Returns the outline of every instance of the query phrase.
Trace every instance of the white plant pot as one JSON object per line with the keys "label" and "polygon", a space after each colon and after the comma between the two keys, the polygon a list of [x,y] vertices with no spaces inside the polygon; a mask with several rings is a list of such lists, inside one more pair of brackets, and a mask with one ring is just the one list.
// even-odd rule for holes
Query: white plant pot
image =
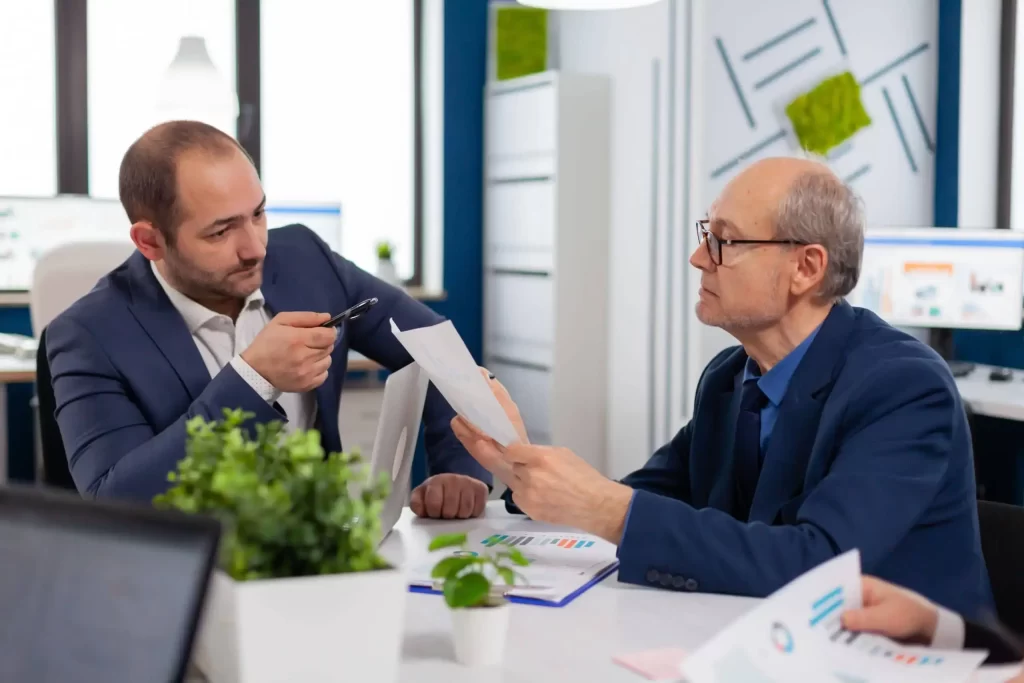
{"label": "white plant pot", "polygon": [[379,259],[377,266],[377,278],[389,284],[398,286],[400,283],[393,260],[387,259]]}
{"label": "white plant pot", "polygon": [[453,635],[456,660],[461,664],[473,667],[490,667],[499,665],[503,661],[509,620],[510,608],[507,601],[498,606],[451,609],[453,624]]}
{"label": "white plant pot", "polygon": [[347,681],[394,681],[397,676],[403,634],[407,584],[400,570],[387,570],[309,577],[236,582],[219,570],[213,576],[193,659],[210,683],[312,683]]}

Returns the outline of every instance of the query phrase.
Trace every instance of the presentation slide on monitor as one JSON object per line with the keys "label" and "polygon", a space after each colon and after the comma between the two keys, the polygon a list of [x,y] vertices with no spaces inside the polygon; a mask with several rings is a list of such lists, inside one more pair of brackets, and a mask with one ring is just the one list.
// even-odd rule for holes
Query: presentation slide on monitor
{"label": "presentation slide on monitor", "polygon": [[866,239],[861,276],[857,287],[849,298],[851,304],[870,309],[892,324],[910,326],[989,329],[1020,329],[1022,316],[1022,291],[1024,276],[1024,249],[1014,243],[965,238],[915,239],[869,235]]}

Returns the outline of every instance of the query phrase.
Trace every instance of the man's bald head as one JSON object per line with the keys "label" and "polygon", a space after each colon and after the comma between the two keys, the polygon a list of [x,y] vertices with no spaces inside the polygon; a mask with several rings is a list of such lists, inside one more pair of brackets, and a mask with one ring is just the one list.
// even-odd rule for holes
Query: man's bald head
{"label": "man's bald head", "polygon": [[182,219],[179,197],[177,170],[183,156],[190,154],[202,154],[220,156],[240,153],[252,162],[244,149],[230,136],[210,125],[196,121],[170,121],[151,128],[130,146],[121,163],[119,175],[119,197],[132,224],[142,221],[150,222],[173,244],[176,230]]}
{"label": "man's bald head", "polygon": [[758,239],[791,240],[798,243],[823,245],[828,255],[828,263],[819,294],[823,300],[831,301],[846,296],[855,286],[859,277],[863,245],[864,219],[861,203],[856,194],[823,163],[805,158],[775,157],[757,161],[736,176],[723,191],[719,201],[726,200],[737,206],[741,206],[748,217],[746,224],[753,232],[746,236]]}

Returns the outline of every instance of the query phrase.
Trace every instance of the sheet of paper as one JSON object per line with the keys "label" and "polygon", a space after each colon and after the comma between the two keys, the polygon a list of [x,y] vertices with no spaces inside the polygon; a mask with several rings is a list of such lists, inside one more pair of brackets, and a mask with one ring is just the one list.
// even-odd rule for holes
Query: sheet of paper
{"label": "sheet of paper", "polygon": [[523,577],[509,595],[535,598],[557,603],[566,598],[618,563],[614,545],[595,536],[580,533],[538,532],[525,529],[518,531],[496,531],[484,529],[467,534],[467,551],[445,549],[432,554],[421,563],[408,569],[407,573],[409,584],[436,588],[430,574],[433,567],[443,557],[467,552],[475,553],[498,549],[502,546],[515,547],[532,563],[528,566],[515,568]]}
{"label": "sheet of paper", "polygon": [[885,681],[948,683],[967,683],[986,656],[985,651],[941,651],[928,648],[904,646],[882,637],[848,632],[841,627],[840,617],[843,611],[862,606],[860,560],[854,549],[806,573],[781,589],[687,657],[681,667],[688,683],[779,683],[792,680],[833,681],[837,683],[874,683]]}
{"label": "sheet of paper", "polygon": [[1022,672],[1022,667],[1020,663],[1015,664],[986,666],[979,669],[971,680],[971,683],[1005,683]]}
{"label": "sheet of paper", "polygon": [[448,321],[429,327],[405,331],[401,331],[392,318],[391,323],[392,332],[430,379],[456,412],[503,446],[519,441],[518,435],[513,425],[493,394],[481,372],[452,323]]}
{"label": "sheet of paper", "polygon": [[679,681],[680,666],[686,655],[685,649],[677,648],[663,648],[637,652],[613,657],[615,663],[653,681]]}

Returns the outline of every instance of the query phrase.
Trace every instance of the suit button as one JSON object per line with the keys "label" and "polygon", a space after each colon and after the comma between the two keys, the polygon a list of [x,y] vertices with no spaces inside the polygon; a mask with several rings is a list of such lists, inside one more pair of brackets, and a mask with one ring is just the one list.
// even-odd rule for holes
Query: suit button
{"label": "suit button", "polygon": [[647,581],[651,583],[657,583],[660,577],[660,573],[656,570],[652,569],[647,572],[646,577]]}
{"label": "suit button", "polygon": [[689,591],[696,591],[699,585],[697,581],[691,578],[685,581],[685,589]]}
{"label": "suit button", "polygon": [[678,589],[683,588],[686,582],[685,578],[678,576],[674,576],[672,582],[672,587]]}
{"label": "suit button", "polygon": [[665,573],[661,575],[660,582],[663,587],[668,587],[672,584],[673,580],[673,576],[671,574]]}

